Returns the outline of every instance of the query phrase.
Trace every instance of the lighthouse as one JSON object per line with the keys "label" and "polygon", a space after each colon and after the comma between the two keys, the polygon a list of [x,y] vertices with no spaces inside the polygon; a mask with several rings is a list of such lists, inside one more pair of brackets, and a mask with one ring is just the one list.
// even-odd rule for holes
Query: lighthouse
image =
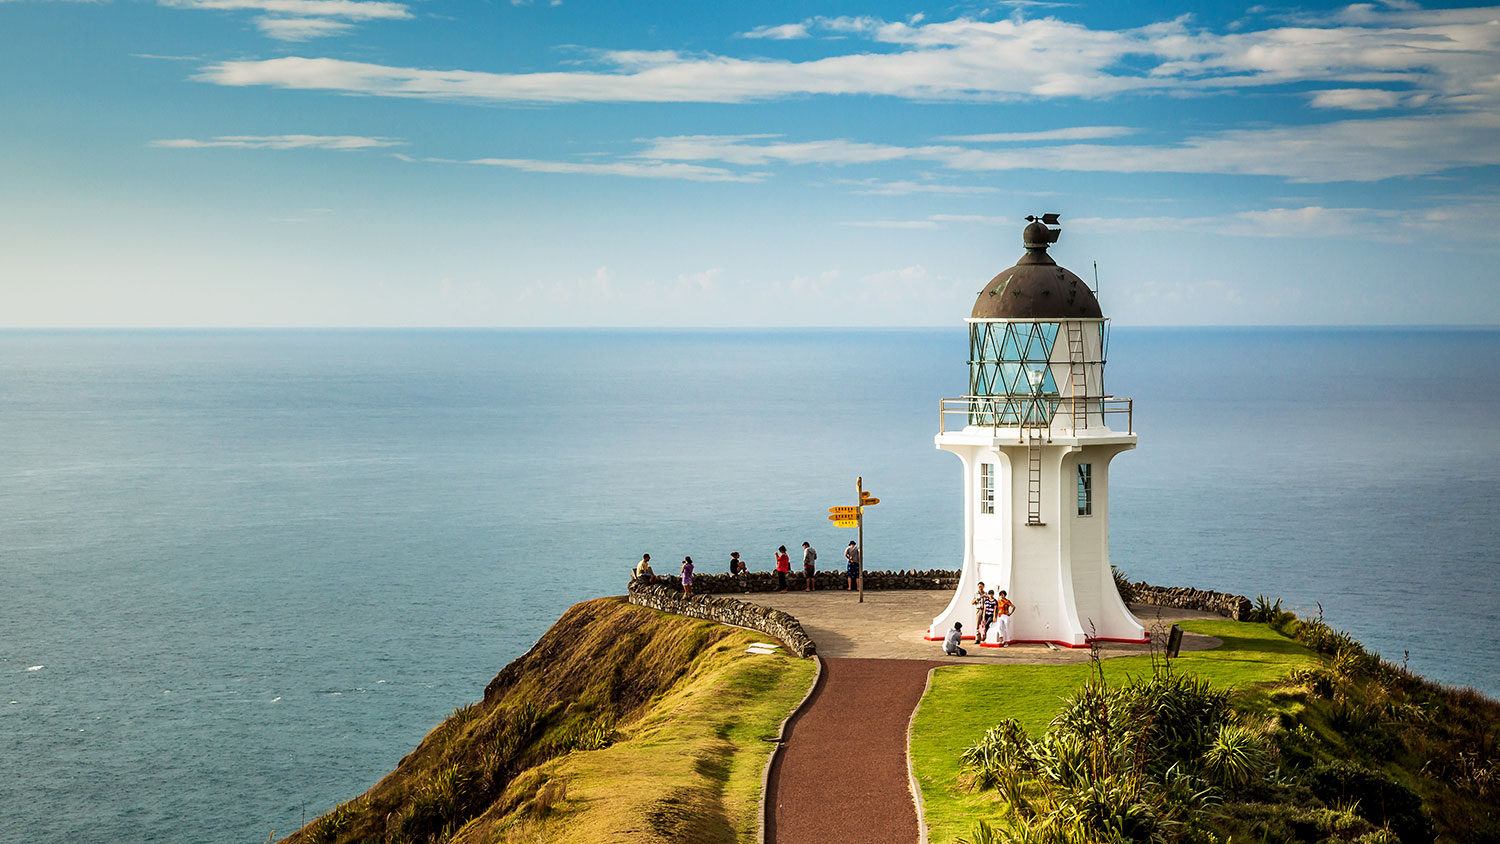
{"label": "lighthouse", "polygon": [[[929,639],[940,639],[958,621],[972,634],[976,611],[971,604],[980,582],[997,593],[1005,589],[1015,608],[1011,623],[1012,642],[1046,642],[1081,648],[1093,641],[1149,642],[1145,629],[1120,599],[1111,572],[1108,543],[1110,461],[1117,455],[1136,446],[1131,400],[1107,395],[1103,378],[1109,328],[1094,291],[1077,275],[1058,265],[1048,251],[1061,234],[1056,213],[1029,218],[1023,232],[1024,256],[985,285],[966,321],[969,339],[968,396],[941,400],[936,448],[956,454],[963,466],[963,564],[955,596],[926,632]],[[993,627],[984,645],[999,645]]]}

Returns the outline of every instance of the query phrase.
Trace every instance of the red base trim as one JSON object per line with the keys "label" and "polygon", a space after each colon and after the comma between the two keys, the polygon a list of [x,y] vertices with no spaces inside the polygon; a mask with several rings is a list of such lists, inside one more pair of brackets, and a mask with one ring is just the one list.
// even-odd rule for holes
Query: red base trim
{"label": "red base trim", "polygon": [[[1151,641],[1149,637],[1138,639],[1115,638],[1109,637],[1096,637],[1083,644],[1074,644],[1056,640],[1028,640],[1014,639],[1008,644],[1053,644],[1058,646],[1076,649],[1090,647],[1091,642],[1142,644],[1147,644]],[[978,647],[997,648],[1004,645],[983,642],[979,642]],[[944,637],[923,636],[924,640],[933,642],[944,641]],[[973,641],[974,636],[963,636],[962,641]]]}

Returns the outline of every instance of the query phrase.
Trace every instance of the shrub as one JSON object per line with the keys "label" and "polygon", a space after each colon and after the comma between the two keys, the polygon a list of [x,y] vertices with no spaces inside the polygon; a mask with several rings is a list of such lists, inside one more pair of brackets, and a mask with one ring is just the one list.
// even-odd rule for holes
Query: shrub
{"label": "shrub", "polygon": [[1203,769],[1209,780],[1231,789],[1241,788],[1265,772],[1268,761],[1268,754],[1262,737],[1247,727],[1240,725],[1222,724],[1203,755]]}
{"label": "shrub", "polygon": [[1427,844],[1435,839],[1431,825],[1423,812],[1420,798],[1409,789],[1377,771],[1341,760],[1316,766],[1309,773],[1309,783],[1317,796],[1329,804],[1357,805],[1360,815],[1377,826],[1389,826],[1404,844]]}

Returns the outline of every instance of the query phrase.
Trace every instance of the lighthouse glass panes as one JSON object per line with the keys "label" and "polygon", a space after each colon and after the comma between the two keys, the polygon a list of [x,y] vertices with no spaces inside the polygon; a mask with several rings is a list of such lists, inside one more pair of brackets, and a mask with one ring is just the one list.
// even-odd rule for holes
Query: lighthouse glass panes
{"label": "lighthouse glass panes", "polygon": [[1061,401],[1057,384],[1050,365],[1054,346],[1060,334],[1060,322],[972,322],[970,326],[970,396],[992,399],[985,402],[976,402],[970,415],[970,425],[1049,425]]}
{"label": "lighthouse glass panes", "polygon": [[995,465],[990,463],[981,463],[980,512],[992,515],[995,511]]}
{"label": "lighthouse glass panes", "polygon": [[1078,516],[1092,516],[1092,487],[1091,464],[1079,463],[1077,469],[1077,494]]}

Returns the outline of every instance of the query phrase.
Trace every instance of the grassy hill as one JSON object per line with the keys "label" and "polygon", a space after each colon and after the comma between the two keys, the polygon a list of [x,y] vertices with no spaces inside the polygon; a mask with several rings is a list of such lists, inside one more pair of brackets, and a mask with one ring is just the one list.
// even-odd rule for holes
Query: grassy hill
{"label": "grassy hill", "polygon": [[334,809],[284,840],[298,844],[467,842],[744,842],[756,840],[761,773],[773,745],[766,740],[812,685],[811,660],[745,654],[746,645],[766,637],[729,627],[635,607],[616,597],[575,604],[527,654],[507,665],[487,687],[483,700],[457,710],[370,791]]}

